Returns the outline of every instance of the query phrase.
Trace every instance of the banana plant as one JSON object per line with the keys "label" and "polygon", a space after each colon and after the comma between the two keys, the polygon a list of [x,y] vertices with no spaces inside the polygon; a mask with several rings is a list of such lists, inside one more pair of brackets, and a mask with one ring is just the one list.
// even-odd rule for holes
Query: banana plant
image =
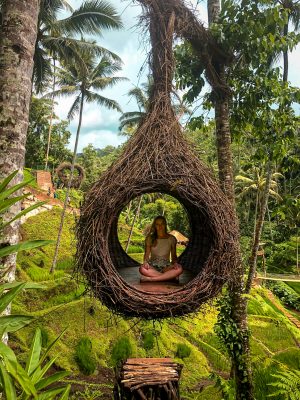
{"label": "banana plant", "polygon": [[37,328],[33,339],[31,345],[26,364],[24,368],[18,361],[17,357],[11,348],[0,342],[0,391],[4,392],[6,400],[31,400],[35,399],[40,400],[68,400],[71,386],[69,385],[57,387],[53,387],[54,384],[60,381],[69,374],[67,371],[59,371],[49,376],[49,370],[57,358],[55,357],[48,360],[49,353],[65,331],[62,332],[47,348],[42,355],[42,338],[40,329]]}
{"label": "banana plant", "polygon": [[[19,171],[15,171],[12,173],[0,183],[0,238],[3,234],[4,228],[13,222],[29,212],[45,204],[45,202],[39,202],[23,210],[11,219],[5,222],[3,220],[2,216],[10,207],[16,203],[25,199],[27,195],[18,195],[14,196],[18,191],[29,184],[33,179],[25,180],[19,184],[8,187],[9,183],[11,182],[18,172]],[[2,258],[22,250],[27,250],[53,243],[53,241],[45,240],[33,240],[19,243],[14,245],[6,245],[0,248],[0,258]]]}

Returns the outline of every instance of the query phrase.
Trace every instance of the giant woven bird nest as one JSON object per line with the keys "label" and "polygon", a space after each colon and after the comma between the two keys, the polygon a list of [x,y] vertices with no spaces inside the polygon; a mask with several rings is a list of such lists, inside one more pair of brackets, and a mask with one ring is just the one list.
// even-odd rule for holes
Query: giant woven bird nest
{"label": "giant woven bird nest", "polygon": [[[68,162],[65,162],[60,164],[56,170],[56,172],[60,180],[66,188],[68,185],[69,181],[71,172],[72,164]],[[85,176],[84,170],[83,167],[78,164],[74,164],[74,170],[70,187],[73,188],[78,189],[83,181]]]}
{"label": "giant woven bird nest", "polygon": [[[172,41],[172,31],[174,24],[174,15],[158,14],[150,9],[150,29],[152,48],[151,66],[153,71],[154,87],[148,112],[135,134],[128,142],[122,155],[90,190],[83,205],[77,229],[78,245],[77,251],[78,267],[84,274],[95,296],[111,309],[120,314],[154,319],[181,315],[197,311],[199,307],[218,294],[225,282],[231,279],[238,261],[236,257],[238,232],[232,208],[207,168],[198,158],[185,139],[181,128],[171,106],[170,95],[173,72]],[[186,210],[190,221],[191,235],[188,246],[179,259],[184,269],[194,271],[195,277],[189,283],[168,293],[150,293],[133,287],[120,276],[117,269],[129,266],[138,267],[138,263],[129,257],[122,248],[118,239],[117,229],[119,216],[125,205],[138,196],[152,192],[159,192],[171,195],[179,200]],[[153,25],[160,18],[159,29]]]}

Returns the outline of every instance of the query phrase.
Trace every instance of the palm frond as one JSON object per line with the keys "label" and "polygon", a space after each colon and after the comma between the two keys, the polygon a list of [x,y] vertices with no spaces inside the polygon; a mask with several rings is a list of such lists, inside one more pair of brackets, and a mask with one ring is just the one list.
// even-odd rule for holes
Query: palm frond
{"label": "palm frond", "polygon": [[134,97],[140,109],[145,110],[147,109],[148,99],[142,89],[138,87],[135,87],[128,92],[128,95]]}
{"label": "palm frond", "polygon": [[51,58],[49,56],[43,49],[37,47],[35,51],[34,57],[33,80],[36,93],[42,93],[49,85],[52,80],[53,73],[52,72]]}
{"label": "palm frond", "polygon": [[43,96],[44,98],[61,97],[74,95],[78,89],[77,88],[76,86],[64,86],[59,89],[46,94]]}
{"label": "palm frond", "polygon": [[100,77],[95,79],[91,82],[91,86],[95,89],[103,90],[107,88],[115,86],[118,83],[123,81],[127,81],[128,79],[124,77]]}
{"label": "palm frond", "polygon": [[114,100],[104,97],[97,93],[89,91],[86,91],[85,94],[85,100],[90,103],[92,102],[96,102],[98,105],[107,107],[108,109],[112,109],[122,112],[122,111],[118,103]]}
{"label": "palm frond", "polygon": [[79,112],[80,108],[81,98],[81,94],[77,96],[70,109],[67,116],[68,120],[69,120],[73,119],[78,112]]}
{"label": "palm frond", "polygon": [[245,183],[253,183],[253,179],[240,175],[238,175],[235,177],[235,181]]}
{"label": "palm frond", "polygon": [[104,1],[98,0],[88,0],[81,5],[78,9],[73,12],[71,16],[56,22],[56,26],[60,32],[71,34],[100,34],[102,29],[118,29],[122,27],[121,20],[114,7]]}
{"label": "palm frond", "polygon": [[[127,118],[122,120],[120,119],[119,131],[121,131],[126,127],[130,126],[131,127],[137,125],[141,122],[142,118],[147,114],[141,112],[140,114],[136,113],[132,113],[136,115],[128,116]],[[124,117],[125,113],[121,116]],[[126,113],[126,114],[130,114],[130,113]]]}
{"label": "palm frond", "polygon": [[103,56],[96,66],[93,71],[92,78],[93,79],[100,76],[109,76],[121,70],[121,62],[112,62],[112,60],[105,56]]}
{"label": "palm frond", "polygon": [[274,197],[277,201],[282,201],[282,197],[276,192],[274,190],[270,189],[269,192],[270,196]]}

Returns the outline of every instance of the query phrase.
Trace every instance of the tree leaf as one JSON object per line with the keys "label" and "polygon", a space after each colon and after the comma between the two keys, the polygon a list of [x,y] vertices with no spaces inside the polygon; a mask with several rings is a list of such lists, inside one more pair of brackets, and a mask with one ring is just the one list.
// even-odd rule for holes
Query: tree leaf
{"label": "tree leaf", "polygon": [[39,394],[37,399],[40,400],[48,400],[53,399],[59,394],[65,391],[65,390],[64,386],[63,388],[59,388],[49,389],[48,391],[44,392],[41,394]]}
{"label": "tree leaf", "polygon": [[70,374],[69,373],[68,371],[59,371],[50,376],[40,380],[35,386],[37,390],[39,390],[43,389],[51,384],[61,380],[63,378]]}
{"label": "tree leaf", "polygon": [[62,336],[66,331],[67,329],[66,327],[55,340],[54,338],[54,341],[50,343],[50,344],[47,348],[41,359],[40,364],[41,365],[44,361],[48,355],[50,351],[52,348],[56,343]]}
{"label": "tree leaf", "polygon": [[35,240],[31,241],[28,241],[19,243],[15,245],[11,245],[0,248],[0,258],[4,257],[11,254],[24,250],[31,250],[31,249],[43,246],[54,243],[54,241],[52,240]]}
{"label": "tree leaf", "polygon": [[19,283],[17,286],[11,289],[6,293],[0,297],[0,312],[1,314],[12,301],[21,290],[24,289],[24,288],[26,284],[24,283]]}
{"label": "tree leaf", "polygon": [[34,178],[27,180],[20,183],[16,185],[15,185],[8,189],[3,190],[5,191],[0,191],[0,201],[1,201],[7,198],[12,194],[16,192],[22,188],[26,186],[35,179],[32,179]]}
{"label": "tree leaf", "polygon": [[8,400],[17,400],[16,394],[15,387],[12,380],[10,375],[7,372],[2,362],[0,360],[0,373],[2,385],[3,389],[4,389],[5,397]]}
{"label": "tree leaf", "polygon": [[67,385],[67,388],[66,386],[65,390],[62,395],[60,399],[61,400],[67,400],[69,398],[69,394],[71,387],[71,385]]}
{"label": "tree leaf", "polygon": [[0,193],[4,191],[4,190],[11,180],[15,177],[18,172],[18,170],[17,170],[13,172],[0,183]]}
{"label": "tree leaf", "polygon": [[18,383],[24,392],[29,395],[32,394],[35,398],[37,397],[37,393],[35,388],[28,375],[21,365],[17,362],[17,369],[16,366],[12,363],[11,363],[9,359],[5,359],[5,362],[7,370],[11,375]]}
{"label": "tree leaf", "polygon": [[31,211],[47,203],[47,201],[42,201],[44,202],[39,202],[28,207],[19,213],[12,219],[8,221],[4,224],[2,225],[2,229],[14,221],[20,218],[24,215],[25,215]]}
{"label": "tree leaf", "polygon": [[23,315],[9,315],[7,316],[1,316],[0,319],[0,335],[4,333],[5,332],[14,332],[29,324],[34,318],[35,317]]}
{"label": "tree leaf", "polygon": [[27,360],[25,369],[29,376],[34,371],[39,364],[40,355],[42,346],[41,329],[37,328],[33,339],[31,345],[30,351]]}

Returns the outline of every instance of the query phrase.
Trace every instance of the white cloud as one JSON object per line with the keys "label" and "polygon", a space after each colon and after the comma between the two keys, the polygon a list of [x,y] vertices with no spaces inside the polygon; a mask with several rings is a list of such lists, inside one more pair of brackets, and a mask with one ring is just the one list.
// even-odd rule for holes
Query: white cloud
{"label": "white cloud", "polygon": [[[95,148],[103,148],[109,145],[115,146],[119,146],[120,144],[125,142],[126,138],[119,135],[111,130],[99,129],[97,130],[91,130],[83,135],[80,135],[79,139],[78,148],[78,152],[81,152],[83,148],[92,143]],[[71,148],[75,147],[74,146],[75,140],[75,135],[73,135],[71,139],[70,144]]]}
{"label": "white cloud", "polygon": [[[147,67],[141,71],[141,68],[146,65],[147,52],[150,48],[145,48],[149,42],[145,33],[141,29],[136,27],[141,10],[140,6],[134,4],[129,0],[109,0],[115,7],[122,16],[122,20],[124,25],[124,29],[117,31],[103,31],[103,37],[98,39],[99,44],[118,54],[122,59],[124,64],[122,71],[115,75],[127,77],[129,81],[119,83],[114,87],[101,93],[105,96],[115,100],[119,103],[124,112],[132,111],[136,109],[135,101],[127,96],[128,91],[133,87],[145,82],[147,78]],[[118,145],[124,142],[124,138],[117,135],[120,114],[115,111],[108,110],[95,104],[85,105],[83,119],[81,137],[79,143],[79,151],[88,144],[91,143],[96,147],[104,147],[107,145]],[[300,63],[300,44],[290,55],[289,80],[296,86],[300,86],[300,75],[298,72],[298,67]],[[197,14],[200,21],[207,25],[207,14],[206,1],[191,0],[189,5]],[[66,118],[68,110],[74,100],[69,98],[58,99],[58,105],[56,108],[57,115],[61,118]],[[70,148],[72,147],[75,140],[75,134],[78,121],[76,117],[70,124],[70,129],[72,133]],[[82,4],[82,0],[69,0],[73,7],[75,8]]]}

